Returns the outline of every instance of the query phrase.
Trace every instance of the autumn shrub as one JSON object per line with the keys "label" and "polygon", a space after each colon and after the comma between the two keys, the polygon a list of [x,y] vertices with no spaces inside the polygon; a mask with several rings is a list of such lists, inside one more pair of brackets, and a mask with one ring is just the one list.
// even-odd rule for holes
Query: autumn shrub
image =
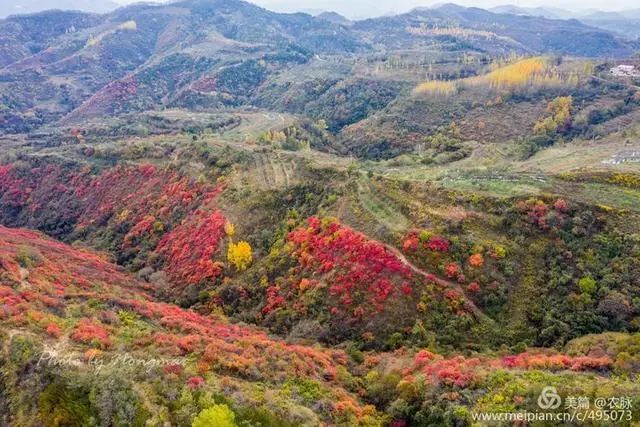
{"label": "autumn shrub", "polygon": [[585,356],[573,357],[564,354],[548,353],[532,353],[527,352],[512,356],[507,356],[502,359],[502,364],[506,367],[512,368],[533,369],[558,370],[570,369],[575,371],[594,370],[608,371],[612,368],[613,360],[607,356],[599,357],[589,357]]}
{"label": "autumn shrub", "polygon": [[215,405],[202,411],[193,421],[192,427],[210,427],[214,426],[225,427],[236,427],[235,418],[235,414],[231,411],[227,405],[221,404],[219,405]]}
{"label": "autumn shrub", "polygon": [[108,330],[98,322],[90,319],[82,319],[71,334],[71,338],[75,341],[87,344],[95,345],[104,348],[109,347],[112,342],[110,338]]}
{"label": "autumn shrub", "polygon": [[157,249],[158,254],[165,260],[166,265],[165,270],[174,281],[182,286],[201,283],[202,281],[216,279],[222,272],[222,265],[213,259],[218,249],[220,241],[224,234],[225,217],[218,211],[209,212],[200,208],[188,217],[178,226],[165,235],[159,243]]}
{"label": "autumn shrub", "polygon": [[46,329],[46,333],[51,336],[57,338],[62,334],[62,329],[58,325],[54,323],[51,323],[47,325]]}

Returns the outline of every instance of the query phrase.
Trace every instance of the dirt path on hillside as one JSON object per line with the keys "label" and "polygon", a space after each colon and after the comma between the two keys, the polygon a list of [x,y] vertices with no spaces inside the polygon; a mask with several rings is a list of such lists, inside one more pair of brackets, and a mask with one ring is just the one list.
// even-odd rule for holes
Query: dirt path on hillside
{"label": "dirt path on hillside", "polygon": [[472,312],[476,320],[493,323],[493,320],[485,314],[477,307],[473,301],[467,298],[462,286],[458,283],[436,276],[433,274],[425,271],[411,263],[400,250],[390,245],[381,242],[385,247],[387,249],[391,252],[405,265],[411,269],[414,273],[419,275],[444,287],[450,288],[455,290],[465,297],[465,304]]}

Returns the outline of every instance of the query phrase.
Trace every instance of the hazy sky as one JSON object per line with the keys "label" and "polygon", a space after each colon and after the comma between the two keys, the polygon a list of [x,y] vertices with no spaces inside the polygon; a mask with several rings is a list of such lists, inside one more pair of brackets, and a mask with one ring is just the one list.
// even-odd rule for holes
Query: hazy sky
{"label": "hazy sky", "polygon": [[[563,8],[571,10],[599,9],[609,11],[636,8],[640,8],[640,0],[499,0],[371,0],[248,0],[267,8],[279,11],[286,11],[333,10],[351,17],[361,17],[376,16],[391,12],[403,12],[418,6],[427,6],[450,2],[467,6],[488,7],[507,4],[513,4],[519,6],[543,6]],[[133,3],[136,0],[114,0],[121,4]]]}

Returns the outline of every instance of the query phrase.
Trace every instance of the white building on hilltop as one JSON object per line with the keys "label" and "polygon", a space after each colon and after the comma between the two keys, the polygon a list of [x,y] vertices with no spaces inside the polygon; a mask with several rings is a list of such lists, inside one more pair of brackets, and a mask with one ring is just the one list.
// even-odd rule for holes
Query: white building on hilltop
{"label": "white building on hilltop", "polygon": [[633,65],[618,65],[618,66],[611,68],[610,71],[611,74],[617,77],[640,77],[640,70]]}

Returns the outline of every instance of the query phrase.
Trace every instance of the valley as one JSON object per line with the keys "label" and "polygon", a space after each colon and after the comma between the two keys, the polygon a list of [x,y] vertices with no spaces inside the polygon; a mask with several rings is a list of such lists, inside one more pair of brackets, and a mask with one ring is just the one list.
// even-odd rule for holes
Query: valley
{"label": "valley", "polygon": [[[498,425],[477,421],[476,414],[538,411],[541,391],[551,386],[563,397],[640,397],[640,79],[610,73],[619,64],[638,66],[639,42],[574,20],[550,19],[448,5],[355,22],[296,14],[279,14],[242,1],[184,0],[167,4],[136,4],[103,14],[51,11],[0,19],[0,426],[170,425],[185,426],[459,426]],[[640,407],[634,405],[620,425],[637,425]]]}

